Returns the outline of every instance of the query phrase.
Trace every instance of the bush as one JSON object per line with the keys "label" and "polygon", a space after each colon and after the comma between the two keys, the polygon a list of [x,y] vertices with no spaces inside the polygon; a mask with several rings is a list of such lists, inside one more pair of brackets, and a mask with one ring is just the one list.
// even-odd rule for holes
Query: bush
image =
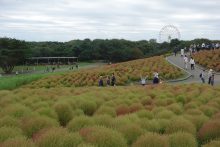
{"label": "bush", "polygon": [[34,139],[37,145],[41,147],[77,147],[82,141],[82,139],[79,134],[73,133],[67,133],[69,132],[65,129],[61,128],[52,128],[48,130],[43,130],[37,134],[35,135]]}
{"label": "bush", "polygon": [[54,119],[58,119],[58,117],[56,113],[53,109],[47,107],[45,108],[41,108],[36,110],[36,112],[37,112],[41,115],[43,115]]}
{"label": "bush", "polygon": [[181,105],[176,103],[172,104],[168,106],[167,105],[167,109],[173,112],[178,115],[182,113],[183,111],[183,109]]}
{"label": "bush", "polygon": [[97,105],[94,101],[90,100],[82,100],[84,101],[80,101],[79,105],[80,109],[82,109],[83,110],[85,114],[90,116],[93,115],[97,108]]}
{"label": "bush", "polygon": [[136,113],[139,118],[145,118],[152,119],[153,117],[153,113],[151,111],[145,110],[141,110],[137,112]]}
{"label": "bush", "polygon": [[139,126],[140,125],[132,124],[128,124],[130,125],[126,125],[120,128],[119,131],[120,132],[122,133],[127,141],[127,144],[130,145],[135,141],[136,141],[137,138],[141,135],[142,135],[143,131]]}
{"label": "bush", "polygon": [[14,105],[10,105],[4,109],[2,114],[5,115],[5,114],[8,115],[18,118],[20,118],[26,116],[30,116],[31,112],[31,111],[28,107],[18,104],[12,104]]}
{"label": "bush", "polygon": [[194,136],[191,134],[183,132],[176,132],[178,133],[171,134],[169,137],[169,139],[170,147],[197,147],[197,142]]}
{"label": "bush", "polygon": [[156,120],[155,119],[151,120],[146,119],[142,119],[139,123],[142,128],[147,131],[152,132],[160,132],[160,128],[161,130],[159,122]]}
{"label": "bush", "polygon": [[111,116],[107,115],[98,115],[93,117],[95,124],[95,125],[99,126],[103,126],[110,127],[112,126],[112,122],[113,118]]}
{"label": "bush", "polygon": [[48,117],[42,116],[39,116],[35,117],[25,118],[22,122],[22,128],[25,133],[28,137],[32,137],[33,134],[38,132],[39,130],[52,127],[55,127],[59,125],[57,121]]}
{"label": "bush", "polygon": [[144,135],[143,135],[137,139],[137,141],[131,146],[134,147],[168,147],[169,145],[168,140],[166,136],[164,136],[154,133],[148,133]]}
{"label": "bush", "polygon": [[71,132],[75,132],[81,129],[82,128],[94,125],[94,121],[91,117],[85,116],[79,116],[74,118],[68,123],[67,127],[69,131],[70,130]]}
{"label": "bush", "polygon": [[194,135],[196,134],[196,129],[194,125],[189,121],[182,118],[175,118],[171,120],[166,129],[165,132],[166,133],[170,134],[181,131],[190,133]]}
{"label": "bush", "polygon": [[73,112],[72,111],[70,105],[69,105],[66,103],[58,103],[54,106],[56,113],[57,113],[60,124],[60,125],[65,126],[66,126],[67,123],[71,120],[73,116]]}
{"label": "bush", "polygon": [[201,115],[184,115],[185,118],[190,121],[196,126],[196,130],[198,131],[202,126],[203,124],[209,120],[209,118],[203,114]]}
{"label": "bush", "polygon": [[207,122],[200,128],[200,129],[198,133],[198,137],[201,142],[205,142],[209,141],[213,139],[219,138],[220,136],[220,121],[218,120],[211,120]]}
{"label": "bush", "polygon": [[18,127],[19,129],[20,125],[20,124],[18,120],[10,116],[6,116],[0,119],[0,127],[6,126],[7,127]]}
{"label": "bush", "polygon": [[155,118],[168,119],[172,118],[172,117],[176,115],[171,111],[167,110],[163,110],[165,111],[162,111],[156,114]]}
{"label": "bush", "polygon": [[23,136],[22,131],[21,129],[13,127],[1,127],[0,130],[0,142],[3,142],[8,139],[18,137],[22,137]]}
{"label": "bush", "polygon": [[27,138],[21,137],[17,137],[19,138],[14,138],[6,140],[6,141],[1,144],[0,145],[2,147],[36,147],[34,143],[30,140],[25,139]]}
{"label": "bush", "polygon": [[87,142],[95,145],[101,147],[125,147],[127,146],[126,141],[122,135],[118,132],[111,129],[104,127],[95,126],[91,128],[82,128],[84,129],[80,130],[80,133],[85,140]]}
{"label": "bush", "polygon": [[116,112],[114,108],[106,106],[101,106],[95,113],[95,115],[105,115],[106,114],[111,116],[114,117],[116,116]]}
{"label": "bush", "polygon": [[118,106],[117,105],[116,112],[117,116],[129,114],[130,112],[129,107],[127,105],[123,104]]}
{"label": "bush", "polygon": [[203,147],[219,147],[220,145],[220,140],[212,140],[212,141],[202,146]]}
{"label": "bush", "polygon": [[200,108],[204,113],[206,115],[209,117],[210,117],[214,114],[218,112],[218,109],[216,108],[210,107],[212,106],[201,106]]}

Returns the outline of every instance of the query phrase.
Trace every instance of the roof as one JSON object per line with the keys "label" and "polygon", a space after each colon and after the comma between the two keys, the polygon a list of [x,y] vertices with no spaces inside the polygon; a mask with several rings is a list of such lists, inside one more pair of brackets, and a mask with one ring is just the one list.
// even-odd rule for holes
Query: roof
{"label": "roof", "polygon": [[79,57],[32,57],[30,58],[26,58],[30,60],[41,59],[75,59]]}

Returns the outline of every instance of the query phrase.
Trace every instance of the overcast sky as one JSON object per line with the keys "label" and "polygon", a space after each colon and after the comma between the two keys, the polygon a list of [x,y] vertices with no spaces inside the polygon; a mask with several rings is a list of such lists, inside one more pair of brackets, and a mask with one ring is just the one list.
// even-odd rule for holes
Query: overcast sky
{"label": "overcast sky", "polygon": [[133,40],[147,40],[151,38],[158,39],[160,29],[169,24],[175,25],[179,30],[181,34],[181,39],[188,40],[198,38],[220,39],[220,0],[150,0],[152,1],[144,0],[0,0],[0,38],[5,36],[30,41],[67,41],[75,39],[83,39],[88,38],[93,39],[97,38],[104,39],[111,39],[113,38]]}

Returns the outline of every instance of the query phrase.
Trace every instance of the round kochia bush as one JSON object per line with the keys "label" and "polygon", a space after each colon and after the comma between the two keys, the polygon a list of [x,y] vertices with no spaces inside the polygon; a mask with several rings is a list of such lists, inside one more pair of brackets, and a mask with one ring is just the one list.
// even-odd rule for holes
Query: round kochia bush
{"label": "round kochia bush", "polygon": [[220,145],[220,139],[218,140],[213,140],[210,142],[202,146],[203,147],[219,147]]}
{"label": "round kochia bush", "polygon": [[69,133],[66,129],[60,128],[50,128],[52,129],[44,130],[43,130],[34,136],[34,140],[38,146],[43,147],[77,147],[81,142],[82,144],[82,139],[78,133]]}
{"label": "round kochia bush", "polygon": [[183,132],[176,132],[178,133],[171,134],[169,137],[169,139],[170,147],[197,147],[197,142],[194,136],[191,134]]}
{"label": "round kochia bush", "polygon": [[122,135],[118,132],[108,128],[99,126],[93,126],[95,127],[90,127],[81,129],[80,132],[81,136],[83,137],[85,141],[99,147],[127,147],[126,141]]}
{"label": "round kochia bush", "polygon": [[154,133],[149,133],[145,134],[138,138],[134,144],[133,143],[132,147],[169,147],[169,143],[167,137],[168,136],[164,136]]}
{"label": "round kochia bush", "polygon": [[182,132],[186,132],[190,133],[194,135],[196,135],[196,127],[189,121],[183,118],[179,117],[172,119],[171,120],[166,129],[165,132],[166,133],[170,134],[181,131]]}
{"label": "round kochia bush", "polygon": [[66,103],[60,103],[62,102],[55,104],[54,108],[58,116],[58,117],[60,124],[60,125],[65,126],[66,126],[67,123],[72,119],[73,115],[72,109],[71,109],[70,105]]}
{"label": "round kochia bush", "polygon": [[25,118],[22,122],[22,128],[25,133],[28,137],[32,137],[32,135],[42,129],[48,128],[51,127],[57,127],[59,125],[57,121],[48,117],[42,116],[39,116],[35,117]]}
{"label": "round kochia bush", "polygon": [[36,145],[30,140],[28,140],[24,137],[19,137],[15,138],[9,139],[4,142],[1,144],[0,145],[2,147],[36,147]]}
{"label": "round kochia bush", "polygon": [[18,120],[17,119],[10,116],[6,116],[0,119],[0,127],[6,126],[9,127],[20,127],[20,124]]}
{"label": "round kochia bush", "polygon": [[23,136],[22,131],[21,129],[13,127],[1,127],[0,130],[0,143],[8,139],[18,137],[22,137]]}

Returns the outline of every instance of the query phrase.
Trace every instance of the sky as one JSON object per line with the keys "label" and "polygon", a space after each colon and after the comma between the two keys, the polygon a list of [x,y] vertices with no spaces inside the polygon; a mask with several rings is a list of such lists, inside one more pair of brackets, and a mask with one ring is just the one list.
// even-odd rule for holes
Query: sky
{"label": "sky", "polygon": [[[160,30],[165,26],[170,25],[174,25],[179,31],[181,35],[181,40],[189,40],[197,38],[206,38],[214,40],[220,40],[220,0],[137,0],[0,0],[0,37],[9,37],[29,41],[59,41],[63,42],[75,39],[83,39],[87,38],[92,39],[110,39],[114,38],[132,40],[134,41],[139,40],[159,39]],[[176,30],[169,29],[165,29],[161,35],[166,38],[169,33],[176,35]]]}

